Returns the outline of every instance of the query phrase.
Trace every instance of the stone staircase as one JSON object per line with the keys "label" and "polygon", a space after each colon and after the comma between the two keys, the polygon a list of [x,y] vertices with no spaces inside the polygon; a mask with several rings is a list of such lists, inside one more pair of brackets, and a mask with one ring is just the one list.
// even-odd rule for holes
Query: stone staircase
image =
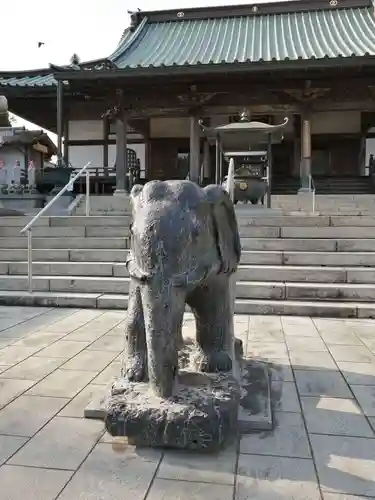
{"label": "stone staircase", "polygon": [[[334,176],[330,177],[324,176],[325,177],[314,176],[314,182],[317,195],[357,195],[370,194],[374,193],[374,187],[371,181],[370,177],[357,176],[345,177]],[[272,194],[277,195],[287,195],[296,194],[301,187],[299,178],[294,177],[277,177],[273,179],[272,190]]]}
{"label": "stone staircase", "polygon": [[[248,210],[237,210],[243,251],[237,279],[235,312],[245,314],[284,314],[343,317],[375,317],[375,216],[309,215],[305,214],[285,215],[249,215]],[[58,217],[42,217],[33,229],[34,294],[27,293],[27,238],[19,232],[28,219],[21,217],[1,217],[0,225],[0,305],[32,305],[107,308],[126,308],[129,282],[124,262],[129,244],[129,216]]]}

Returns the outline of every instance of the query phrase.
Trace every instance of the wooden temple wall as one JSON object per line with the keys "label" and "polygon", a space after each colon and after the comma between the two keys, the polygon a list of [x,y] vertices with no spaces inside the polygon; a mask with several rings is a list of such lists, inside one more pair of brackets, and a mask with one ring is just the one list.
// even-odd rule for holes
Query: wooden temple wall
{"label": "wooden temple wall", "polygon": [[[321,111],[311,114],[312,152],[312,175],[363,175],[367,155],[366,145],[361,128],[361,111]],[[150,134],[147,141],[139,135],[128,133],[128,147],[134,149],[141,164],[141,176],[150,179],[179,178],[184,168],[184,156],[188,155],[190,131],[189,117],[150,117]],[[81,167],[90,160],[94,167],[113,166],[116,158],[116,138],[115,131],[107,127],[103,119],[81,119],[76,115],[68,123],[68,160],[75,167]],[[300,115],[288,114],[289,124],[285,131],[283,143],[274,147],[274,176],[299,176],[300,154]],[[211,116],[211,126],[217,126],[229,122],[229,115]],[[280,113],[273,115],[273,123],[277,123],[285,117]],[[215,156],[212,150],[209,169],[213,170]],[[203,155],[203,139],[201,145],[201,154]]]}

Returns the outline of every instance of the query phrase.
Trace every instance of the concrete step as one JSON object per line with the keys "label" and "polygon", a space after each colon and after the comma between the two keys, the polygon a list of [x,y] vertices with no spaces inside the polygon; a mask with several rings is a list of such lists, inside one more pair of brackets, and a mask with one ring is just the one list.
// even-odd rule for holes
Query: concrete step
{"label": "concrete step", "polygon": [[[351,283],[375,283],[375,269],[356,267],[336,267],[269,265],[247,265],[241,264],[237,273],[237,281],[278,281],[282,282]],[[119,263],[109,262],[33,262],[33,276],[76,276],[85,277],[90,276],[125,277],[129,276],[127,269],[123,262]],[[25,276],[27,272],[27,262],[2,261],[0,265],[0,275],[8,275]]]}
{"label": "concrete step", "polygon": [[[375,252],[305,252],[301,251],[293,252],[285,251],[287,252],[281,252],[282,263],[291,266],[312,266],[333,267],[337,266],[344,267],[370,267],[375,266]],[[273,258],[276,260],[279,254],[278,252],[263,252],[269,255],[269,261]],[[271,256],[276,254],[277,257],[271,257]],[[252,252],[245,252],[247,253],[252,254]]]}
{"label": "concrete step", "polygon": [[[237,281],[236,288],[236,297],[250,299],[295,300],[336,300],[341,301],[346,300],[367,302],[375,300],[375,284],[367,283],[328,283],[314,282],[310,283],[294,282],[258,281]],[[130,281],[128,277],[78,276],[33,276],[33,290],[38,291],[90,293],[128,294]],[[14,291],[27,289],[27,276],[9,275],[2,275],[0,282],[0,291]]]}
{"label": "concrete step", "polygon": [[[251,238],[245,237],[241,238],[242,250],[247,251],[286,251],[333,252],[337,251],[348,252],[370,252],[375,251],[375,238],[369,238],[357,239],[353,238],[343,239],[335,239],[323,238],[319,239],[311,238],[305,238],[301,236],[301,238],[267,238],[255,237]],[[129,237],[125,236],[117,237],[38,237],[33,238],[33,249],[124,249],[129,248]],[[27,248],[27,236],[10,237],[0,237],[0,249],[23,249]]]}
{"label": "concrete step", "polygon": [[[369,226],[341,226],[298,227],[280,226],[260,226],[248,224],[239,227],[240,234],[242,238],[274,238],[297,239],[303,238],[310,239],[375,239],[375,227]],[[124,226],[63,226],[59,227],[43,226],[37,226],[32,230],[33,238],[59,238],[100,237],[104,238],[125,237],[129,237],[129,228]],[[20,232],[20,227],[14,227],[0,226],[0,239],[8,238],[26,238]]]}
{"label": "concrete step", "polygon": [[[132,217],[130,213],[126,215],[116,216],[110,216],[103,218],[103,216],[53,216],[49,217],[45,216],[40,217],[35,223],[33,227],[47,226],[56,227],[61,227],[100,226],[104,227],[117,226],[127,227],[131,221]],[[11,217],[1,217],[1,227],[18,227],[21,229],[33,218],[28,216],[13,216]]]}
{"label": "concrete step", "polygon": [[324,238],[320,239],[308,238],[245,238],[241,238],[242,249],[248,251],[273,251],[296,252],[296,251],[309,252],[371,252],[375,251],[375,239],[334,239]]}
{"label": "concrete step", "polygon": [[[41,226],[37,226],[32,229],[33,238],[40,237],[47,238],[66,237],[70,238],[81,237],[120,237],[129,236],[129,229],[124,226],[111,226],[107,227],[101,226],[63,226],[59,227]],[[0,227],[0,237],[25,237],[25,235],[21,235],[19,227]],[[270,230],[273,230],[277,237],[278,228],[266,228]]]}
{"label": "concrete step", "polygon": [[[72,238],[54,237],[49,238],[35,237],[33,240],[33,248],[38,249],[94,249],[98,248],[117,249],[125,249],[129,247],[129,237],[76,237]],[[27,248],[27,236],[20,236],[18,237],[0,237],[0,249],[12,249]]]}
{"label": "concrete step", "polygon": [[[249,299],[236,299],[235,304],[235,314],[291,315],[321,317],[354,318],[375,318],[375,307],[372,303],[352,302],[313,302],[301,300],[296,301]],[[7,306],[17,305],[24,306],[66,307],[83,308],[126,309],[129,297],[125,294],[79,293],[47,292],[36,292],[32,293],[16,291],[1,291],[0,296],[0,305]]]}
{"label": "concrete step", "polygon": [[[241,257],[241,264],[246,265],[263,265],[276,266],[287,265],[292,267],[299,266],[334,267],[375,267],[375,252],[322,252],[286,251],[249,251],[243,250]],[[123,249],[50,249],[33,249],[33,259],[34,263],[76,263],[124,263],[129,250]],[[24,263],[25,266],[27,261],[27,249],[0,249],[0,262]]]}
{"label": "concrete step", "polygon": [[364,238],[366,239],[375,238],[375,227],[368,227],[347,226],[343,227],[282,227],[280,231],[280,238],[314,238],[349,239]]}
{"label": "concrete step", "polygon": [[[344,226],[355,227],[361,226],[370,227],[375,227],[375,216],[371,214],[365,215],[324,215],[305,213],[295,213],[279,214],[275,211],[275,215],[263,214],[250,209],[244,210],[236,210],[238,225],[241,227],[253,226],[274,227],[321,227],[336,226],[340,227]],[[130,214],[118,216],[92,216],[88,217],[82,216],[64,216],[42,217],[38,219],[33,227],[111,227],[128,228],[132,218]],[[16,227],[21,230],[31,219],[31,217],[19,217],[1,217],[1,228],[8,227]]]}

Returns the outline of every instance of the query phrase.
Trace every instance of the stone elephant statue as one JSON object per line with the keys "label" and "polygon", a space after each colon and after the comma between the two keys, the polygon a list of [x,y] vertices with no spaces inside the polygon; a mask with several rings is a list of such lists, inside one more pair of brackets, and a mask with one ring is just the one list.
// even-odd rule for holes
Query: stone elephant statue
{"label": "stone elephant statue", "polygon": [[196,321],[197,341],[203,354],[200,369],[206,372],[228,371],[232,370],[231,345],[232,339],[231,320],[230,275],[236,271],[241,255],[240,239],[233,205],[227,193],[219,185],[211,185],[203,188],[187,180],[151,181],[142,186],[135,185],[130,193],[133,221],[130,228],[131,238],[131,250],[126,264],[131,278],[126,326],[126,342],[124,375],[127,380],[137,382],[148,380],[154,393],[166,399],[171,396],[178,371],[178,351],[180,347],[182,323],[186,303],[191,307]]}

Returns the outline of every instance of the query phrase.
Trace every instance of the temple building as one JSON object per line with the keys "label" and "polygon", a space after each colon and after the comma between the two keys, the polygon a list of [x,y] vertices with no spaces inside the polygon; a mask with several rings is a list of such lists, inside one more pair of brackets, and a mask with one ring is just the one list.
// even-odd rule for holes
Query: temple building
{"label": "temple building", "polygon": [[312,174],[318,186],[333,185],[335,179],[350,179],[351,185],[372,190],[367,168],[369,155],[375,152],[375,18],[373,0],[302,0],[275,3],[135,12],[116,49],[105,59],[32,71],[0,72],[0,94],[6,95],[11,112],[58,134],[58,160],[60,164],[82,167],[89,160],[106,175],[115,171],[116,189],[121,194],[126,188],[126,178],[132,158],[129,151],[137,158],[143,179],[185,178],[188,172],[192,180],[198,180],[203,164],[203,178],[208,182],[214,179],[215,153],[202,134],[199,120],[212,127],[236,121],[241,111],[246,108],[254,120],[278,124],[289,118],[282,142],[273,147],[273,187],[297,193],[301,178]]}

